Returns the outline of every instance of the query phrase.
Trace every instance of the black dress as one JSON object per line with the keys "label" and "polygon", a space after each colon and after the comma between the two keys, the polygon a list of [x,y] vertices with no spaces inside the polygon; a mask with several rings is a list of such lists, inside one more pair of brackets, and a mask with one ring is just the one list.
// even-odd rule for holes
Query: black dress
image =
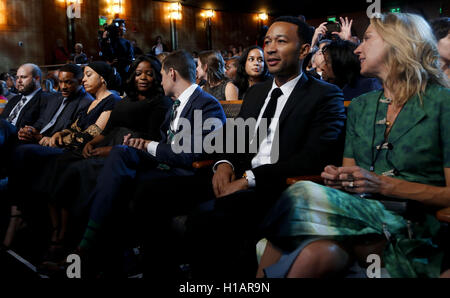
{"label": "black dress", "polygon": [[[74,151],[62,155],[55,161],[54,168],[55,170],[49,182],[49,197],[51,202],[57,206],[66,208],[75,216],[81,216],[89,205],[89,194],[95,185],[98,174],[103,166],[105,158],[101,157],[93,157],[86,159],[82,156],[82,149]],[[158,141],[161,139],[160,127],[172,102],[169,97],[161,96],[156,97],[140,101],[133,100],[129,98],[125,99],[116,106],[112,112],[107,125],[102,133],[106,138],[96,147],[121,145],[126,134],[131,133],[132,137],[148,139]]]}

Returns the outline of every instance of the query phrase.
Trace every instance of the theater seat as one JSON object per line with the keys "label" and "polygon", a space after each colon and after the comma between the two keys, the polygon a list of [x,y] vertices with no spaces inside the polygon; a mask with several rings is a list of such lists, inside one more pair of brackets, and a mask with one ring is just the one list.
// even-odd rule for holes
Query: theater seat
{"label": "theater seat", "polygon": [[243,101],[241,100],[231,100],[229,101],[219,101],[220,105],[221,104],[227,118],[236,118],[238,115],[240,111],[242,104]]}

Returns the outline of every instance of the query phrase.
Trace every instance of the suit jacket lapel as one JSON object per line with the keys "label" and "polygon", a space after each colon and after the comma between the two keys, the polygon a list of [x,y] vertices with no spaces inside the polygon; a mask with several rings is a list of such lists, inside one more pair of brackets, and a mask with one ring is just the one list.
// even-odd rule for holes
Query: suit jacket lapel
{"label": "suit jacket lapel", "polygon": [[7,118],[18,102],[22,97],[23,96],[19,94],[15,96],[10,100],[8,101],[7,106],[4,111],[3,113],[5,116],[5,118]]}
{"label": "suit jacket lapel", "polygon": [[306,89],[301,87],[309,80],[304,72],[303,74],[297,83],[289,97],[281,113],[279,121],[279,125],[283,124],[282,123],[288,116],[292,111],[294,106],[299,105],[297,104],[302,104],[302,100],[301,99],[307,96]]}
{"label": "suit jacket lapel", "polygon": [[257,102],[252,105],[253,106],[255,107],[255,112],[257,113],[255,118],[259,118],[258,117],[265,103],[267,96],[268,96],[273,84],[273,81],[274,79],[270,80],[269,80],[266,85],[261,88],[261,95],[259,96],[254,100]]}
{"label": "suit jacket lapel", "polygon": [[[22,119],[26,112],[34,106],[34,102],[41,96],[42,90],[41,88],[40,90],[35,93],[35,94],[30,100],[22,109],[17,120],[16,124],[21,122]],[[39,113],[41,113],[41,107],[37,107],[38,110],[39,108]]]}
{"label": "suit jacket lapel", "polygon": [[188,101],[182,111],[181,110],[180,118],[186,118],[186,116],[190,110],[192,106],[194,100],[199,96],[201,92],[201,88],[199,87],[198,86],[190,97]]}
{"label": "suit jacket lapel", "polygon": [[[161,126],[162,139],[161,142],[166,142],[167,140],[168,131],[170,126],[170,118],[172,107],[170,107]],[[190,97],[183,110],[180,116],[181,119],[181,117],[185,118],[188,112],[192,106],[192,102],[198,97],[201,92],[201,88],[197,87],[196,89]]]}

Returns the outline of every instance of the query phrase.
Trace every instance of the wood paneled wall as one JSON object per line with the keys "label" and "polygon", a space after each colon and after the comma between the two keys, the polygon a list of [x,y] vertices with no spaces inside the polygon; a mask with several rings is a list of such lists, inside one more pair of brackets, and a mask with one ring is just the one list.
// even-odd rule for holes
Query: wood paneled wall
{"label": "wood paneled wall", "polygon": [[[33,62],[40,65],[53,63],[52,58],[52,51],[55,46],[56,39],[60,38],[67,42],[67,20],[64,4],[56,0],[0,0],[0,72],[15,68],[25,62]],[[170,48],[170,22],[168,16],[168,2],[141,0],[125,0],[124,13],[119,16],[127,21],[127,39],[136,39],[140,48],[145,52],[149,52],[157,35],[163,36],[164,41]],[[256,14],[217,11],[212,21],[212,44],[214,49],[226,49],[231,45],[240,45],[247,46],[255,43],[257,32]],[[97,35],[99,28],[99,16],[107,16],[109,24],[113,16],[106,12],[106,0],[84,0],[81,6],[81,19],[75,19],[76,41],[82,43],[88,56],[96,59],[98,54]],[[200,15],[202,10],[198,8],[183,6],[182,10],[183,18],[177,22],[178,40],[179,48],[183,48],[189,51],[199,51],[205,49],[207,45],[204,20]],[[368,20],[365,12],[341,14],[353,18],[357,35],[361,37],[368,24]],[[427,1],[426,4],[414,4],[424,8],[428,17],[433,18],[438,17],[440,1]],[[318,19],[307,19],[309,24],[316,26],[327,18]],[[443,13],[448,15],[448,3],[444,8]]]}

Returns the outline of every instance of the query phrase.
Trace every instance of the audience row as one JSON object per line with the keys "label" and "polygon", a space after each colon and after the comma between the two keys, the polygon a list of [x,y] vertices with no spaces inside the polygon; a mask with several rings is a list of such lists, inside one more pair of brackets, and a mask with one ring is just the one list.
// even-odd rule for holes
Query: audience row
{"label": "audience row", "polygon": [[[15,84],[7,85],[10,76],[5,76],[5,90],[19,94],[8,98],[0,117],[0,154],[6,157],[1,165],[9,183],[3,197],[11,207],[11,216],[3,243],[6,249],[18,249],[15,239],[23,221],[36,229],[47,249],[36,259],[40,272],[54,276],[65,275],[66,255],[77,252],[83,263],[83,277],[97,277],[100,272],[113,275],[127,274],[123,268],[110,268],[111,260],[119,260],[127,248],[140,246],[144,248],[143,272],[145,277],[165,278],[186,277],[186,269],[193,278],[310,277],[346,276],[355,262],[364,267],[368,254],[378,254],[390,277],[438,277],[449,269],[447,241],[434,214],[437,209],[450,206],[450,82],[442,67],[443,56],[442,39],[449,39],[449,20],[440,20],[440,32],[436,40],[430,25],[421,16],[405,13],[388,13],[372,19],[361,43],[357,44],[350,34],[351,20],[342,19],[343,31],[333,40],[319,40],[325,29],[322,25],[315,32],[310,26],[294,17],[278,17],[269,28],[264,39],[264,48],[253,46],[226,61],[217,51],[200,52],[197,62],[185,50],[171,52],[161,61],[152,55],[139,56],[132,64],[122,85],[123,97],[111,90],[117,80],[113,67],[102,61],[91,62],[82,68],[70,63],[58,69],[58,93],[45,92],[41,88],[42,71],[35,64],[25,64],[19,67]],[[238,117],[242,122],[228,120],[219,100],[242,100]],[[291,186],[285,184],[288,177],[320,175],[323,183],[300,181]],[[257,264],[256,243],[265,238],[263,254]],[[195,162],[205,162],[206,168],[193,167]],[[347,110],[343,100],[352,100]],[[314,39],[319,43],[318,48],[311,47]]]}

